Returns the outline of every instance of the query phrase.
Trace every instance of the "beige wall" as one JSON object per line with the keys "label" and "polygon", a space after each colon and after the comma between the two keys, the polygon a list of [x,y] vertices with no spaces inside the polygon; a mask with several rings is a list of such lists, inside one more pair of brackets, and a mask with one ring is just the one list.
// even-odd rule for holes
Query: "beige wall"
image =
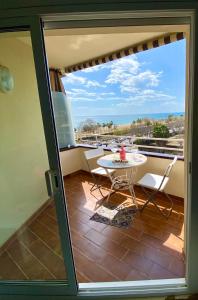
{"label": "beige wall", "polygon": [[[170,179],[168,183],[166,188],[166,192],[173,195],[181,197],[184,197],[184,162],[178,160],[173,168],[171,173],[170,175]],[[163,174],[167,166],[171,161],[172,160],[152,157],[148,157],[147,163],[139,168],[138,169],[137,176],[137,180],[141,178],[146,172],[153,173],[164,175]]]}
{"label": "beige wall", "polygon": [[[61,152],[61,161],[63,173],[64,176],[75,172],[80,169],[88,171],[87,165],[83,153],[88,149],[82,148],[77,148],[72,150]],[[179,197],[184,197],[184,161],[177,161],[172,171],[169,182],[166,189],[166,192]],[[148,172],[160,174],[164,174],[163,173],[166,167],[172,160],[152,157],[148,157],[145,165],[139,167],[136,176],[136,180],[140,179],[144,174]],[[91,168],[95,167],[98,165],[93,161]],[[106,154],[109,154],[109,151],[106,151]]]}
{"label": "beige wall", "polygon": [[0,152],[0,246],[48,199],[44,177],[44,173],[48,168],[48,163],[41,119],[38,94],[32,52],[30,45],[30,38],[25,39],[25,43],[19,40],[15,37],[10,37],[8,32],[7,37],[0,36],[0,65],[8,66],[14,77],[14,90],[7,94],[0,93],[0,135],[1,139]]}

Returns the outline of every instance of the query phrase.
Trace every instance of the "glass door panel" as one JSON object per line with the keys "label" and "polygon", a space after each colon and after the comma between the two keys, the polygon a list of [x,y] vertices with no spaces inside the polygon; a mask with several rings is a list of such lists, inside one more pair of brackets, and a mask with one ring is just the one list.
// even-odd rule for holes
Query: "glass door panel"
{"label": "glass door panel", "polygon": [[54,198],[49,196],[47,191],[45,177],[45,172],[50,169],[44,133],[35,69],[30,33],[26,31],[12,32],[0,33],[0,125],[1,146],[0,147],[0,189],[1,193],[0,200],[1,205],[0,214],[0,280],[59,280],[66,279],[67,275],[64,262],[63,253],[61,245]]}

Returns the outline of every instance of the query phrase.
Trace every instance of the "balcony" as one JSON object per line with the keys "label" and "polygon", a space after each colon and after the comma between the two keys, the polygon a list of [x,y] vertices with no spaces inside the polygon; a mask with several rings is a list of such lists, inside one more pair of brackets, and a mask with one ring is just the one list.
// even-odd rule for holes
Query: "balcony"
{"label": "balcony", "polygon": [[[180,278],[185,276],[185,267],[183,253],[183,224],[184,220],[183,207],[183,199],[177,197],[173,197],[174,207],[171,217],[167,220],[158,215],[151,204],[142,214],[137,213],[130,227],[126,229],[113,227],[90,220],[90,218],[94,213],[98,202],[97,198],[101,197],[99,193],[95,192],[94,196],[90,194],[90,185],[92,181],[91,177],[86,172],[82,172],[65,177],[65,187],[68,204],[68,211],[71,229],[71,235],[75,261],[79,282],[98,282],[111,281],[155,279]],[[123,193],[118,193],[111,198],[111,203],[117,205],[128,202],[130,206],[130,201],[127,194]],[[144,203],[145,197],[141,191],[136,187],[135,191],[139,206]],[[161,208],[166,207],[166,201],[162,195],[158,198]],[[107,194],[110,186],[106,180],[103,184],[104,188],[102,193]]]}
{"label": "balcony", "polygon": [[[159,279],[185,277],[184,246],[184,162],[182,159],[178,160],[174,169],[168,186],[166,192],[170,194],[174,203],[173,211],[170,218],[167,220],[158,214],[152,204],[142,213],[137,213],[133,221],[132,226],[127,229],[117,228],[89,220],[94,213],[101,198],[100,193],[96,191],[91,194],[90,189],[92,183],[92,179],[88,172],[83,152],[88,149],[83,146],[66,151],[60,153],[63,174],[66,175],[64,179],[68,206],[68,211],[71,229],[71,235],[78,278],[79,282],[115,281],[128,280]],[[162,173],[171,159],[148,155],[147,163],[139,168],[136,179],[137,181],[145,172]],[[131,202],[128,193],[116,193],[111,199],[112,204],[120,204],[126,201]],[[136,186],[135,191],[139,206],[146,202],[145,195],[141,192],[140,188]],[[102,181],[103,190],[103,194],[107,194],[110,187],[110,183],[107,178]],[[166,200],[162,194],[159,194],[158,199],[161,208],[166,208],[167,204]]]}
{"label": "balcony", "polygon": [[[71,174],[81,170],[88,171],[87,165],[84,156],[84,151],[89,150],[87,149],[93,146],[87,145],[80,145],[73,148],[67,148],[67,150],[62,149],[60,153],[61,164],[62,168],[63,176]],[[147,163],[139,168],[136,175],[136,181],[138,181],[144,174],[149,172],[163,174],[166,167],[170,162],[173,156],[174,155],[169,155],[160,153],[152,152],[143,152],[147,157]],[[184,198],[185,193],[184,178],[184,161],[183,156],[179,156],[178,160],[171,174],[170,181],[167,187],[167,193],[179,197]],[[109,154],[110,150],[105,148],[105,154]],[[97,166],[96,161],[92,165],[93,168]]]}

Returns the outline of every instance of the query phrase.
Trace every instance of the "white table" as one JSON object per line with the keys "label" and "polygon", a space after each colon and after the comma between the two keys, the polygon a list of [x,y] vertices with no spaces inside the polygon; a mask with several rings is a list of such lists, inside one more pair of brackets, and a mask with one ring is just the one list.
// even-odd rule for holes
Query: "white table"
{"label": "white table", "polygon": [[[97,160],[97,164],[105,169],[112,183],[110,192],[109,193],[107,199],[107,203],[112,193],[112,191],[121,190],[129,190],[133,200],[133,201],[137,208],[137,204],[136,199],[134,188],[134,178],[138,167],[146,163],[147,159],[147,157],[141,154],[137,153],[126,153],[126,158],[127,162],[117,162],[114,160],[119,160],[119,153],[115,153],[117,154],[104,155],[106,156],[101,157]],[[126,170],[124,175],[115,176],[113,177],[108,171],[108,169],[122,170]]]}

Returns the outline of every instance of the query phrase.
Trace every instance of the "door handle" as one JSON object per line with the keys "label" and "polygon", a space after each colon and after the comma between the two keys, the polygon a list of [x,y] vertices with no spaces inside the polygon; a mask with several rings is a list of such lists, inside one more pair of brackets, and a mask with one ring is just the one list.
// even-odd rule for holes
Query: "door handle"
{"label": "door handle", "polygon": [[47,170],[45,173],[45,177],[47,189],[48,195],[49,197],[53,197],[57,191],[59,187],[58,182],[58,178],[57,174],[55,170]]}

